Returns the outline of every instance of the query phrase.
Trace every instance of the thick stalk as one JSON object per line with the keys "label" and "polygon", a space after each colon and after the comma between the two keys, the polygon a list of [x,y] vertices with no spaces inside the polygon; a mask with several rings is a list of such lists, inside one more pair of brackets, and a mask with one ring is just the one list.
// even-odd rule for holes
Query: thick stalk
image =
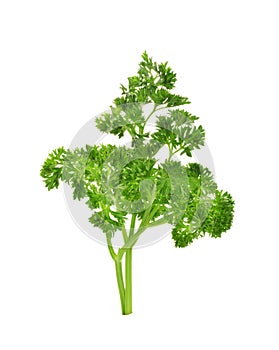
{"label": "thick stalk", "polygon": [[[149,208],[147,217],[142,222],[137,232],[135,233],[136,214],[133,214],[132,216],[130,229],[128,238],[125,228],[122,230],[124,241],[126,241],[122,248],[119,249],[117,255],[114,251],[110,239],[107,235],[109,251],[115,263],[117,281],[121,304],[122,314],[127,315],[132,313],[132,249],[135,244],[140,236],[145,230],[148,227],[155,226],[158,224],[162,224],[167,221],[163,218],[158,220],[150,224],[149,221],[155,213],[155,207],[152,212],[153,215],[150,215],[150,208]],[[122,268],[122,258],[125,253],[125,287],[124,284]]]}
{"label": "thick stalk", "polygon": [[115,261],[115,265],[117,281],[119,293],[120,297],[122,314],[125,315],[125,290],[123,280],[122,265],[122,261],[117,259]]}
{"label": "thick stalk", "polygon": [[127,315],[132,313],[132,248],[128,248],[126,252],[125,261],[125,277],[126,281],[125,300],[125,314]]}
{"label": "thick stalk", "polygon": [[[131,247],[126,250],[125,259],[125,314],[127,315],[132,313],[132,247]],[[134,212],[132,215],[130,229],[129,234],[129,238],[133,237],[135,229],[136,217],[137,216]]]}

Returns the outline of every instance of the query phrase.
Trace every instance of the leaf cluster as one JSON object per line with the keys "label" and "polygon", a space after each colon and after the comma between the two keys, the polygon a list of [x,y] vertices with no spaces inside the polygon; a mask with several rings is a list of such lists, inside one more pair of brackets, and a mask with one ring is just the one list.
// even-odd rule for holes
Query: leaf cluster
{"label": "leaf cluster", "polygon": [[157,64],[145,51],[142,55],[142,61],[140,62],[137,74],[128,78],[128,86],[121,85],[121,96],[114,99],[110,112],[107,112],[96,118],[96,125],[102,132],[111,133],[118,136],[119,138],[123,137],[126,130],[132,137],[132,139],[147,138],[149,134],[143,132],[145,124],[145,119],[141,107],[144,104],[152,103],[156,106],[173,107],[184,105],[190,103],[189,99],[170,92],[175,88],[176,75],[169,66],[168,62]]}
{"label": "leaf cluster", "polygon": [[60,180],[61,180],[64,161],[66,152],[64,148],[65,147],[61,147],[56,149],[49,154],[42,167],[40,171],[40,175],[43,179],[48,190],[50,190],[54,188],[58,188]]}
{"label": "leaf cluster", "polygon": [[[187,208],[183,217],[172,230],[172,236],[175,242],[175,247],[185,247],[192,243],[196,239],[204,236],[207,232],[210,237],[216,238],[221,237],[221,234],[229,230],[232,224],[234,211],[234,201],[231,195],[227,192],[216,190],[213,199],[208,200],[204,198],[200,199],[198,203],[194,200]],[[200,207],[195,211],[194,218],[192,207]]]}
{"label": "leaf cluster", "polygon": [[176,79],[177,81],[176,75],[170,67],[169,68],[168,62],[157,64],[145,51],[142,55],[142,60],[139,64],[139,68],[137,74],[128,78],[128,86],[121,85],[122,92],[121,97],[116,98],[114,101],[115,105],[122,105],[132,103],[153,103],[156,105],[164,105],[167,107],[173,107],[183,105],[190,103],[187,97],[183,97],[169,92],[175,87]]}
{"label": "leaf cluster", "polygon": [[130,104],[118,106],[111,107],[110,112],[105,112],[100,116],[96,118],[96,125],[100,131],[106,133],[110,133],[116,135],[120,138],[124,136],[125,130],[134,138],[142,138],[140,131],[142,130],[145,120],[144,116],[143,111],[140,105],[136,103],[130,103]]}
{"label": "leaf cluster", "polygon": [[[189,103],[188,98],[172,94],[176,81],[176,75],[169,66],[167,62],[158,64],[144,52],[136,75],[128,78],[128,86],[121,85],[122,95],[114,100],[114,104],[109,111],[96,118],[96,125],[102,132],[117,135],[120,139],[127,131],[132,137],[132,146],[98,145],[72,149],[59,148],[50,153],[43,165],[40,173],[48,190],[58,187],[62,180],[72,187],[74,199],[80,200],[85,198],[87,206],[93,211],[89,221],[95,226],[100,228],[110,239],[118,228],[125,232],[126,222],[132,218],[140,223],[138,235],[146,228],[166,223],[173,224],[172,236],[176,247],[184,247],[206,234],[215,238],[220,236],[232,226],[234,202],[230,194],[217,189],[217,185],[208,169],[196,163],[187,163],[187,156],[191,157],[193,151],[203,146],[205,141],[205,132],[202,126],[194,124],[199,118],[181,108],[176,107]],[[148,119],[164,107],[168,113],[156,114],[156,130],[153,132],[144,130]],[[168,146],[169,156],[163,163],[159,163],[156,157],[159,150],[164,146]],[[153,102],[154,108],[146,119],[143,106]],[[178,152],[184,160],[173,159]],[[124,242],[128,239],[124,233]]]}
{"label": "leaf cluster", "polygon": [[179,152],[181,155],[185,154],[190,157],[192,156],[192,151],[199,148],[204,145],[205,135],[205,131],[201,125],[197,126],[193,125],[198,118],[186,111],[177,109],[175,110],[169,110],[169,113],[166,115],[158,115],[156,124],[157,130],[151,137],[155,140],[159,142],[168,146],[172,154]]}

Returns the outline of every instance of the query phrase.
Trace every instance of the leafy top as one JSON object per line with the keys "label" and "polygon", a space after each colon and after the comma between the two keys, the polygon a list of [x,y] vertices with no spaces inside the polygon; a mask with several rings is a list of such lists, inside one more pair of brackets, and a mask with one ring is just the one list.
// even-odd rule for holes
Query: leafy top
{"label": "leafy top", "polygon": [[142,60],[139,64],[137,75],[128,78],[128,86],[120,85],[122,92],[121,97],[116,98],[114,102],[116,106],[123,105],[129,103],[153,103],[157,105],[164,105],[167,107],[173,107],[183,105],[190,103],[187,97],[183,97],[169,92],[174,88],[177,79],[175,74],[172,69],[168,66],[168,62],[157,64],[145,51],[142,55]]}
{"label": "leafy top", "polygon": [[[126,132],[132,136],[132,147],[112,145],[88,145],[84,148],[66,149],[61,147],[51,152],[43,165],[40,173],[48,190],[58,187],[60,182],[64,181],[72,187],[74,199],[86,198],[87,204],[92,211],[89,221],[95,226],[101,228],[108,238],[108,242],[116,230],[122,230],[125,246],[135,244],[139,236],[146,228],[166,223],[173,224],[172,236],[177,247],[185,247],[206,233],[215,238],[220,236],[232,226],[234,202],[229,193],[218,190],[212,175],[208,169],[194,162],[188,163],[193,151],[204,145],[205,132],[202,126],[195,124],[198,118],[187,111],[176,107],[190,103],[187,97],[176,95],[171,92],[175,86],[176,75],[169,66],[167,62],[158,64],[144,52],[136,75],[128,78],[128,86],[121,85],[122,95],[114,100],[114,104],[110,110],[96,119],[96,126],[103,132],[123,137]],[[129,236],[126,231],[126,223],[131,220],[140,222],[137,233],[131,231]],[[161,164],[155,156],[163,146],[169,150],[169,156]],[[151,115],[156,115],[156,131],[144,130]],[[146,118],[143,108],[147,103],[153,103],[153,109]],[[174,159],[175,154],[180,154],[180,158]]]}

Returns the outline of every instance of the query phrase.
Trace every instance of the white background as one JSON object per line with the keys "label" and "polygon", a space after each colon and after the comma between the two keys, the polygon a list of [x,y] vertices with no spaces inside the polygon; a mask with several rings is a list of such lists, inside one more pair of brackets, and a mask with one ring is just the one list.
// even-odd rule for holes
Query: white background
{"label": "white background", "polygon": [[[165,348],[198,350],[211,349],[279,349],[278,332],[278,265],[278,129],[278,25],[278,14],[276,1],[83,1],[4,1],[0,4],[0,99],[1,133],[0,318],[0,348],[4,350],[17,349],[120,349]],[[141,53],[146,49],[158,62],[168,60],[178,75],[177,92],[190,98],[192,111],[200,116],[215,163],[218,185],[233,194],[236,202],[234,227],[219,240],[202,239],[185,249],[175,249],[170,236],[154,246],[137,250],[134,255],[134,315],[121,316],[113,265],[106,248],[89,239],[78,230],[67,211],[61,190],[47,193],[39,176],[40,166],[50,150],[61,145],[68,145],[79,128],[92,117],[106,109],[119,93],[119,84],[136,72]]]}

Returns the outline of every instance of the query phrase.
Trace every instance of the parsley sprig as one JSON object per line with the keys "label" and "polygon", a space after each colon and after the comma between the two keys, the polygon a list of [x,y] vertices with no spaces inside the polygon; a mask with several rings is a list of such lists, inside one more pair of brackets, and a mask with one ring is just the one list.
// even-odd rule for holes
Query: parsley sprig
{"label": "parsley sprig", "polygon": [[[156,227],[167,223],[172,225],[172,237],[176,247],[185,247],[206,234],[214,238],[220,237],[222,233],[230,229],[233,220],[234,202],[230,193],[219,190],[209,169],[189,160],[194,150],[204,146],[205,132],[201,125],[197,125],[198,117],[185,110],[183,106],[191,102],[187,98],[173,93],[176,81],[176,75],[166,62],[158,64],[144,52],[136,75],[129,77],[127,85],[121,85],[121,96],[114,100],[109,112],[104,113],[95,120],[97,128],[103,132],[132,140],[130,146],[120,146],[116,144],[87,145],[83,148],[67,149],[60,147],[51,152],[41,168],[41,175],[48,190],[58,187],[61,182],[67,183],[73,189],[73,198],[77,200],[85,199],[92,213],[88,219],[92,225],[101,229],[105,236],[110,254],[115,264],[117,280],[123,314],[130,314],[132,310],[132,250],[142,234],[152,227]],[[123,239],[123,245],[117,249],[112,243],[116,231],[121,231]],[[163,148],[168,150],[168,156],[161,163],[157,156],[159,152]],[[146,128],[151,117],[156,117],[155,129]],[[145,106],[153,106],[146,116]],[[125,255],[125,271],[123,271],[122,261]]]}

